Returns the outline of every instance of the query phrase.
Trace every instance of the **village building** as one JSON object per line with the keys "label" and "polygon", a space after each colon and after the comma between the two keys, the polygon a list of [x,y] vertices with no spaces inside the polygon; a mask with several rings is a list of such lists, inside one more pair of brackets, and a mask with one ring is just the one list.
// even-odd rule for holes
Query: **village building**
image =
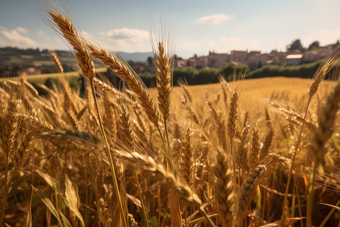
{"label": "village building", "polygon": [[303,55],[301,54],[289,54],[291,55],[287,55],[286,58],[286,65],[299,65],[301,62]]}
{"label": "village building", "polygon": [[174,68],[183,68],[187,66],[187,62],[185,60],[181,60],[175,59],[174,62]]}
{"label": "village building", "polygon": [[208,66],[208,57],[201,57],[199,58],[190,58],[187,63],[189,66],[196,67],[198,69],[203,68]]}
{"label": "village building", "polygon": [[35,67],[29,67],[25,69],[24,68],[24,72],[28,75],[37,75],[41,74],[41,70],[35,69]]}
{"label": "village building", "polygon": [[246,60],[248,53],[247,55],[247,51],[240,51],[235,50],[231,51],[230,57],[230,61],[243,62]]}
{"label": "village building", "polygon": [[218,53],[209,51],[208,60],[208,66],[211,67],[219,68],[222,64],[223,65],[222,67],[228,62],[230,62],[230,55],[226,53]]}

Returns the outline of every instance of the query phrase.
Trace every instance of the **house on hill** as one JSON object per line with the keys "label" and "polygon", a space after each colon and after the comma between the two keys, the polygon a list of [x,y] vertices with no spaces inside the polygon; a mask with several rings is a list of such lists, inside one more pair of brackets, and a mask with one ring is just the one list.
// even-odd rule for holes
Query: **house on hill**
{"label": "house on hill", "polygon": [[190,58],[188,61],[188,65],[194,67],[196,67],[198,69],[203,68],[208,66],[208,57],[202,57],[198,58]]}
{"label": "house on hill", "polygon": [[223,65],[222,68],[226,63],[230,62],[230,55],[226,53],[218,53],[209,51],[208,60],[208,66],[211,67],[219,68],[222,64]]}
{"label": "house on hill", "polygon": [[301,62],[303,55],[301,54],[289,54],[291,55],[287,55],[286,58],[286,65],[299,65]]}
{"label": "house on hill", "polygon": [[184,60],[175,59],[174,62],[174,68],[183,68],[187,66],[187,62]]}
{"label": "house on hill", "polygon": [[247,54],[248,56],[247,51],[242,51],[234,50],[232,51],[231,52],[230,57],[230,61],[242,62],[246,61],[247,56]]}

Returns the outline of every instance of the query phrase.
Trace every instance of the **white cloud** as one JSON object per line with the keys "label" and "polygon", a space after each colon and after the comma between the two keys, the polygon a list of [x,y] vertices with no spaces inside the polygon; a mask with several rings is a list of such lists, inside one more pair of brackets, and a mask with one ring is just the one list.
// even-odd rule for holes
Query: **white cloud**
{"label": "white cloud", "polygon": [[27,29],[21,27],[17,27],[15,30],[20,33],[25,34],[27,33]]}
{"label": "white cloud", "polygon": [[208,40],[208,44],[211,45],[215,45],[216,44],[215,41],[210,40],[209,42]]}
{"label": "white cloud", "polygon": [[229,37],[229,42],[233,45],[237,45],[243,41],[243,39],[236,37],[231,37],[230,39]]}
{"label": "white cloud", "polygon": [[253,39],[250,43],[250,45],[257,46],[259,44],[259,40],[257,39]]}
{"label": "white cloud", "polygon": [[8,30],[8,28],[1,26],[0,25],[0,30]]}
{"label": "white cloud", "polygon": [[190,47],[194,47],[198,46],[198,44],[190,42],[186,42],[182,44],[183,46]]}
{"label": "white cloud", "polygon": [[199,18],[198,22],[204,24],[220,24],[224,21],[229,19],[229,16],[228,16],[224,14],[219,14],[217,15],[212,15]]}
{"label": "white cloud", "polygon": [[320,45],[327,45],[335,42],[340,39],[340,27],[337,28],[333,30],[325,30],[327,29],[317,31],[306,37],[303,41],[305,41],[304,44],[305,46],[309,45],[314,41],[319,41],[320,43]]}
{"label": "white cloud", "polygon": [[149,35],[148,31],[144,30],[135,29],[123,28],[121,29],[117,29],[111,30],[106,33],[106,36],[114,40],[142,40],[149,39]]}
{"label": "white cloud", "polygon": [[18,28],[14,30],[8,30],[2,29],[0,32],[0,38],[1,42],[0,45],[3,46],[13,46],[21,48],[30,48],[34,47],[35,48],[39,46],[37,42],[34,41],[30,38],[23,35],[22,33],[25,33],[27,30],[23,28]]}
{"label": "white cloud", "polygon": [[236,46],[242,42],[243,42],[243,39],[242,39],[238,37],[232,37],[228,38],[224,37],[221,37],[220,40],[223,44],[228,45],[232,45]]}
{"label": "white cloud", "polygon": [[122,28],[120,29],[115,29],[105,32],[99,32],[99,35],[102,36],[102,40],[107,46],[115,49],[119,51],[132,52],[144,52],[152,50],[150,44],[149,39],[149,35],[148,31],[144,30],[126,28]]}
{"label": "white cloud", "polygon": [[42,36],[45,34],[43,30],[39,29],[37,33],[37,35]]}

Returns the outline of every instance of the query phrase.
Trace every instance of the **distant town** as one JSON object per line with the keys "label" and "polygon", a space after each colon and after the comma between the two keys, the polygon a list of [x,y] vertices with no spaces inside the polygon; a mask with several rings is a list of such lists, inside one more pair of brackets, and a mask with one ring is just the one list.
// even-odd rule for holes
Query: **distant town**
{"label": "distant town", "polygon": [[[208,68],[214,68],[221,69],[227,64],[240,65],[245,63],[248,67],[249,71],[253,71],[266,65],[282,65],[291,66],[314,62],[327,57],[334,51],[340,49],[340,45],[339,41],[333,44],[321,47],[318,41],[313,42],[308,48],[304,48],[298,39],[287,45],[287,52],[273,50],[269,53],[263,53],[257,50],[233,50],[229,53],[221,53],[214,51],[209,51],[208,55],[204,56],[198,56],[195,54],[192,58],[184,59],[175,55],[174,64],[174,68],[179,68],[192,67],[197,69]],[[57,72],[48,50],[30,49],[25,50],[11,47],[0,48],[0,76],[7,77],[16,76],[22,72],[24,72],[29,75],[33,75],[51,73]],[[138,73],[155,73],[155,69],[153,64],[152,53],[122,53],[123,58],[138,59],[136,60],[127,60],[131,67]],[[74,66],[77,62],[70,51],[56,51],[63,65],[65,72],[70,71],[74,71]],[[94,62],[99,67],[103,67],[99,61]]]}

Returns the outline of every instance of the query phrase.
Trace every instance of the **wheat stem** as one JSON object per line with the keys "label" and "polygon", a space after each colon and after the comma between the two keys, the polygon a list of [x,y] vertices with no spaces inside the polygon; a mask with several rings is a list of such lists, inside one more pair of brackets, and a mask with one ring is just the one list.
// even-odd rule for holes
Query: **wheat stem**
{"label": "wheat stem", "polygon": [[9,163],[8,159],[9,157],[9,153],[7,153],[6,156],[6,161],[5,174],[5,178],[4,191],[2,207],[0,219],[0,226],[4,225],[3,224],[4,215],[7,199],[7,185],[8,169]]}
{"label": "wheat stem", "polygon": [[314,187],[314,183],[316,172],[316,170],[318,166],[315,162],[314,164],[313,171],[311,181],[308,183],[310,184],[309,188],[310,188],[308,197],[309,196],[307,204],[307,213],[306,218],[307,216],[307,221],[306,226],[308,227],[312,227],[312,213],[313,205]]}
{"label": "wheat stem", "polygon": [[95,91],[94,84],[92,79],[90,79],[91,88],[92,94],[94,100],[97,113],[100,125],[100,130],[103,137],[104,138],[105,146],[106,149],[112,175],[113,184],[115,193],[118,199],[122,217],[123,221],[125,227],[127,227],[126,220],[124,216],[124,210],[122,204],[117,181],[116,176],[113,160],[110,150],[109,144],[105,133],[100,115],[98,104],[96,97]]}
{"label": "wheat stem", "polygon": [[293,168],[295,160],[297,149],[301,140],[302,133],[305,125],[305,121],[309,105],[311,100],[311,96],[309,96],[309,97],[306,108],[304,116],[304,119],[302,124],[300,133],[298,139],[298,140],[293,153],[293,157],[291,158],[292,162],[289,172],[287,184],[285,191],[285,195],[282,209],[281,222],[281,227],[285,226],[284,225],[285,213],[285,209],[287,198],[287,196],[290,184],[292,173]]}
{"label": "wheat stem", "polygon": [[146,211],[143,199],[143,195],[140,188],[140,184],[138,178],[137,170],[135,166],[134,171],[135,169],[135,175],[137,184],[137,188],[139,196],[140,196],[140,200],[142,208],[142,212],[144,219],[146,227],[149,227],[148,220],[146,213]]}

